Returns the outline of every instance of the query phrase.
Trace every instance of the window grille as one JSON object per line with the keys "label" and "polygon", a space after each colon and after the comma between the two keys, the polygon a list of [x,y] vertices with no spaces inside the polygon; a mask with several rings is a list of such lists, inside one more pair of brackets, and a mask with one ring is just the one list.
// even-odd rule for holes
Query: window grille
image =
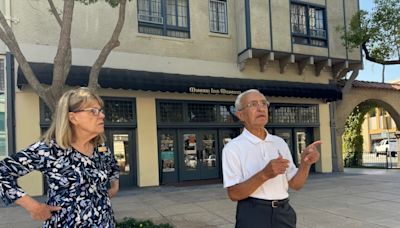
{"label": "window grille", "polygon": [[131,100],[106,99],[105,99],[104,102],[105,118],[105,122],[116,123],[129,123],[136,122],[136,115],[134,106],[134,102]]}
{"label": "window grille", "polygon": [[189,15],[188,0],[138,0],[138,14],[139,32],[148,34],[166,36],[181,38],[190,38],[189,31]]}
{"label": "window grille", "polygon": [[224,34],[228,33],[227,24],[228,26],[227,15],[227,5],[226,1],[214,0],[210,0],[209,10],[210,24],[210,30],[211,32],[220,33],[224,33]]}
{"label": "window grille", "polygon": [[160,116],[160,121],[163,122],[183,122],[183,105],[182,103],[164,102],[160,104],[160,112],[159,110]]}
{"label": "window grille", "polygon": [[327,35],[325,13],[325,9],[321,7],[317,7],[312,5],[298,4],[292,3],[290,11],[291,13],[291,21],[292,39],[293,43],[310,45],[326,47],[327,45]]}
{"label": "window grille", "polygon": [[188,116],[189,122],[213,122],[217,121],[217,106],[214,104],[188,104]]}

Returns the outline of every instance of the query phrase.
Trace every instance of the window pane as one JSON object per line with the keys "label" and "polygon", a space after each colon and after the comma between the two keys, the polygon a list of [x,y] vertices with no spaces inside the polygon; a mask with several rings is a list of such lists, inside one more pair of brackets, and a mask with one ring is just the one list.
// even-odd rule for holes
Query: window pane
{"label": "window pane", "polygon": [[171,37],[182,38],[189,38],[189,33],[187,32],[178,31],[168,30],[167,32],[167,36]]}
{"label": "window pane", "polygon": [[140,25],[139,28],[139,32],[142,33],[156,35],[161,35],[159,36],[163,35],[163,30],[160,28],[156,28]]}
{"label": "window pane", "polygon": [[212,32],[227,33],[227,20],[226,3],[225,1],[221,1],[211,0],[210,3],[210,31]]}
{"label": "window pane", "polygon": [[[324,27],[323,10],[318,10],[314,8],[309,8],[309,19],[310,31],[310,35],[313,37],[326,38],[326,32]],[[322,45],[317,45],[320,46]]]}
{"label": "window pane", "polygon": [[305,44],[324,47],[328,45],[326,39],[327,37],[325,25],[325,9],[313,6],[307,5],[291,4],[291,26],[293,35],[292,42],[299,44]]}
{"label": "window pane", "polygon": [[188,104],[188,118],[190,122],[214,122],[217,120],[216,115],[216,105],[212,104]]}
{"label": "window pane", "polygon": [[167,25],[177,26],[176,25],[176,11],[175,0],[167,0]]}
{"label": "window pane", "polygon": [[306,19],[306,13],[305,6],[298,5],[292,4],[291,7],[291,18],[292,32],[294,33],[307,34]]}
{"label": "window pane", "polygon": [[235,114],[236,110],[234,106],[235,105],[221,105],[220,108],[220,113],[221,121],[224,123],[235,123],[239,121]]}
{"label": "window pane", "polygon": [[180,103],[174,103],[162,102],[164,103],[160,103],[160,121],[163,122],[183,122],[183,105]]}
{"label": "window pane", "polygon": [[165,172],[174,172],[175,170],[175,155],[176,151],[175,146],[174,140],[175,142],[175,136],[171,134],[167,133],[160,135],[160,154],[162,166],[162,171]]}
{"label": "window pane", "polygon": [[139,0],[138,3],[138,17],[139,21],[153,23],[159,24],[163,24],[162,12],[161,7],[161,0]]}
{"label": "window pane", "polygon": [[184,27],[184,28],[188,27],[188,19],[187,10],[188,6],[187,4],[187,0],[167,0],[167,25],[175,26],[180,27]]}
{"label": "window pane", "polygon": [[106,121],[106,122],[121,123],[135,122],[135,115],[134,111],[133,102],[128,100],[104,100],[105,117]]}
{"label": "window pane", "polygon": [[129,135],[127,134],[113,134],[113,148],[114,156],[119,166],[121,175],[125,175],[129,174],[130,170],[130,160],[131,160],[129,156],[130,155],[129,150]]}
{"label": "window pane", "polygon": [[325,40],[311,39],[311,44],[316,46],[320,46],[322,47],[326,46],[326,42]]}
{"label": "window pane", "polygon": [[178,13],[178,26],[181,27],[188,27],[188,13],[187,8],[188,10],[188,5],[187,0],[178,0],[178,7],[177,5]]}
{"label": "window pane", "polygon": [[166,36],[181,38],[189,38],[190,35],[188,29],[189,25],[188,10],[188,0],[138,0],[138,10],[139,32],[148,34]]}
{"label": "window pane", "polygon": [[317,106],[313,105],[307,106],[286,106],[276,105],[271,107],[271,119],[272,119],[271,123],[274,124],[317,124],[319,123],[319,119],[317,111]]}
{"label": "window pane", "polygon": [[308,38],[304,37],[299,37],[293,36],[293,42],[299,44],[308,44]]}

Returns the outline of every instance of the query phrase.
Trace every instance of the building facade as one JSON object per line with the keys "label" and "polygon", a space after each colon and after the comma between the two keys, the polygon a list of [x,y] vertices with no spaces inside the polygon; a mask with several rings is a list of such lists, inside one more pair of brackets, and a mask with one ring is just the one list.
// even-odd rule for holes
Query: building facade
{"label": "building facade", "polygon": [[382,108],[376,107],[369,112],[365,115],[365,119],[362,125],[362,133],[364,140],[363,145],[363,149],[364,153],[370,153],[376,151],[375,148],[381,140],[390,138],[392,139],[396,139],[396,135],[397,127],[395,122],[392,118],[389,113]]}
{"label": "building facade", "polygon": [[[321,158],[314,168],[315,172],[332,172],[332,153],[335,148],[332,119],[334,118],[330,103],[341,99],[341,93],[335,81],[361,62],[360,50],[349,51],[343,45],[336,27],[346,27],[351,17],[358,9],[358,0],[309,0],[305,1],[257,0],[133,0],[127,4],[126,20],[120,39],[121,45],[110,54],[99,76],[99,92],[105,101],[107,140],[121,167],[121,187],[136,186],[153,186],[197,180],[222,180],[221,165],[221,152],[224,145],[241,132],[241,126],[235,115],[234,102],[237,94],[251,88],[259,89],[271,102],[268,132],[284,137],[291,150],[296,163],[302,147],[315,140],[322,140]],[[2,0],[2,11],[12,22],[12,28],[23,52],[42,83],[51,83],[52,64],[57,48],[59,29],[57,22],[49,12],[48,2],[44,0],[28,1]],[[83,86],[87,84],[89,70],[100,50],[109,38],[116,22],[118,10],[110,7],[103,2],[87,6],[75,3],[72,37],[72,66],[67,82],[69,87]],[[15,80],[15,149],[21,149],[36,140],[50,123],[50,113],[27,83],[16,62],[11,73]],[[42,194],[45,185],[40,174],[34,173],[21,179],[21,184],[32,194]],[[3,46],[3,54],[8,52]],[[61,9],[61,0],[57,6]]]}

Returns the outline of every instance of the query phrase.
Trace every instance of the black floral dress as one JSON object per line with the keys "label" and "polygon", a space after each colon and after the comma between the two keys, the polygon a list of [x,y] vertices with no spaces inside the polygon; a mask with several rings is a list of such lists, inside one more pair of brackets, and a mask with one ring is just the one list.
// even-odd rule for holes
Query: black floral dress
{"label": "black floral dress", "polygon": [[48,196],[47,205],[60,206],[61,210],[53,213],[52,217],[43,223],[43,227],[115,227],[115,222],[110,199],[108,195],[108,189],[110,182],[119,179],[119,168],[109,148],[102,146],[95,148],[92,157],[85,156],[73,148],[65,149],[61,149],[53,140],[48,146],[44,141],[40,141],[7,158],[0,162],[0,198],[8,205],[26,194],[17,184],[17,178],[26,174],[33,170],[41,171],[45,175],[48,182]]}

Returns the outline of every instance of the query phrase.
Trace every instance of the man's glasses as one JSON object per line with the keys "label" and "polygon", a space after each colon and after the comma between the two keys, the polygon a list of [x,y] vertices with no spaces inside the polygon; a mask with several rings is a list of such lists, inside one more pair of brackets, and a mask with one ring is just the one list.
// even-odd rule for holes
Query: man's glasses
{"label": "man's glasses", "polygon": [[104,109],[100,108],[101,109],[97,108],[86,108],[88,109],[84,109],[73,111],[71,111],[75,113],[80,112],[90,112],[95,116],[99,116],[100,113],[105,114],[105,113]]}
{"label": "man's glasses", "polygon": [[267,109],[269,107],[270,103],[266,100],[262,100],[260,101],[252,101],[243,106],[239,111],[241,111],[247,108],[253,109],[260,108],[265,108]]}

